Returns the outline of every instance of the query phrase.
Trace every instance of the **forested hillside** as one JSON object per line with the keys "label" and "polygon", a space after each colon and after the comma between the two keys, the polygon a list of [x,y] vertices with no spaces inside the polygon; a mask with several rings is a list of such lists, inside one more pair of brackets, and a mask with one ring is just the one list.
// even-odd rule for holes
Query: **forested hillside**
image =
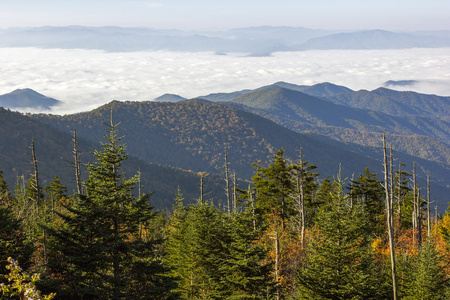
{"label": "forested hillside", "polygon": [[[448,164],[450,149],[448,145],[449,140],[450,124],[442,119],[411,115],[405,111],[399,116],[372,110],[349,107],[345,105],[337,105],[321,99],[305,94],[294,89],[305,89],[301,87],[289,86],[291,89],[277,87],[276,83],[272,88],[247,93],[232,100],[228,104],[257,114],[269,119],[285,127],[298,132],[312,132],[328,136],[337,140],[351,142],[371,146],[378,146],[382,132],[387,132],[392,135],[395,142],[394,148],[411,155],[438,162]],[[357,105],[364,106],[364,100]],[[443,102],[442,108],[449,104]],[[315,92],[320,93],[317,87]],[[347,95],[353,95],[349,91]]]}
{"label": "forested hillside", "polygon": [[[227,199],[223,206],[214,206],[210,197],[203,194],[194,204],[186,205],[182,189],[176,194],[172,214],[168,216],[155,212],[149,204],[149,195],[132,193],[139,186],[140,176],[129,176],[122,168],[127,159],[126,147],[119,130],[121,125],[111,120],[102,127],[106,131],[101,143],[94,152],[95,159],[88,165],[82,191],[76,194],[70,193],[57,177],[43,189],[36,170],[27,184],[13,195],[0,171],[0,262],[9,267],[0,271],[4,278],[1,282],[2,297],[32,295],[46,299],[315,299],[382,299],[391,298],[414,299],[447,299],[450,293],[448,263],[450,255],[450,219],[448,215],[440,218],[433,213],[428,188],[422,194],[416,180],[416,167],[410,174],[404,166],[394,172],[393,157],[383,140],[385,179],[380,181],[367,167],[351,180],[343,179],[339,170],[333,179],[318,180],[317,166],[306,161],[301,151],[295,161],[287,161],[284,149],[278,149],[266,163],[257,163],[247,188],[238,189],[232,185],[226,187]],[[26,272],[41,273],[31,279]],[[413,186],[407,184],[412,178]]]}
{"label": "forested hillside", "polygon": [[383,88],[379,88],[372,91],[367,91],[363,90],[351,93],[335,94],[326,98],[336,103],[343,104],[354,107],[370,109],[383,112],[390,115],[400,116],[405,115],[414,115],[437,118],[444,120],[448,122],[450,113],[450,97],[445,97],[434,95],[421,94],[414,92],[401,92]]}
{"label": "forested hillside", "polygon": [[[48,186],[56,176],[68,187],[68,192],[76,191],[73,149],[73,128],[66,133],[50,127],[27,116],[0,108],[0,160],[0,167],[3,171],[3,176],[13,191],[23,183],[29,180],[33,171],[31,144],[33,137],[42,186]],[[151,203],[159,209],[171,210],[173,200],[177,193],[178,187],[182,189],[189,202],[199,198],[200,194],[200,174],[192,171],[178,169],[165,165],[152,164],[131,155],[123,167],[127,174],[136,175],[140,170],[142,191],[148,194],[153,193]],[[223,178],[211,173],[204,177],[205,192],[218,203],[223,199]],[[93,158],[92,154],[99,142],[89,142],[78,135],[78,144],[80,155],[81,169],[85,170],[84,165],[92,162]],[[99,122],[99,141],[103,138],[104,131],[103,124]],[[82,171],[82,180],[86,179]]]}
{"label": "forested hillside", "polygon": [[121,123],[123,133],[127,139],[128,150],[131,154],[144,160],[196,171],[208,171],[223,172],[224,152],[226,147],[231,168],[237,172],[239,177],[249,179],[253,171],[251,164],[260,160],[266,164],[277,149],[284,147],[288,158],[295,159],[301,147],[310,160],[321,161],[321,165],[328,166],[330,172],[326,171],[330,175],[337,170],[341,161],[346,174],[354,167],[363,169],[366,165],[377,166],[376,160],[363,156],[347,147],[338,143],[331,145],[310,135],[296,133],[263,118],[225,105],[195,100],[174,103],[136,102],[114,102],[87,113],[65,116],[49,116],[43,115],[33,116],[38,120],[60,129],[69,131],[76,127],[80,137],[93,141],[98,140],[103,134],[100,124],[108,120],[113,105],[114,118]]}

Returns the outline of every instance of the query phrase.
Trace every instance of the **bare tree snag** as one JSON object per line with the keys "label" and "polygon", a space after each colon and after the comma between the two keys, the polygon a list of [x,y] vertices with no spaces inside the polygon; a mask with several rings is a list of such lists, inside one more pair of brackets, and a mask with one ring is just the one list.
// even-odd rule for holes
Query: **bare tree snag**
{"label": "bare tree snag", "polygon": [[[35,149],[34,138],[32,138],[32,144],[31,146],[32,154],[34,169],[34,173],[35,187],[36,197],[35,202],[37,207],[38,217],[39,219],[40,217],[40,208],[41,204],[40,197],[40,189],[38,171],[37,161]],[[44,262],[44,267],[47,273],[48,269],[48,255],[47,246],[46,229],[44,225],[43,230],[43,240]],[[44,220],[45,222],[45,217]]]}
{"label": "bare tree snag", "polygon": [[200,198],[199,200],[202,205],[204,202],[203,198],[204,194],[203,183],[203,173],[200,173]]}
{"label": "bare tree snag", "polygon": [[82,193],[81,174],[80,169],[80,160],[79,156],[78,143],[76,135],[76,131],[74,128],[73,133],[73,137],[74,151],[73,149],[74,161],[75,173],[76,181],[77,193],[80,194]]}
{"label": "bare tree snag", "polygon": [[391,262],[391,266],[393,289],[393,300],[397,300],[397,289],[396,266],[395,256],[394,239],[393,222],[392,213],[392,199],[390,198],[388,174],[388,165],[386,145],[386,140],[385,133],[383,133],[383,141],[384,163],[384,173],[385,177],[384,180],[384,184],[386,196],[386,201],[387,221],[389,240],[389,245]]}
{"label": "bare tree snag", "polygon": [[233,209],[234,213],[237,213],[237,183],[236,174],[234,171],[233,176]]}
{"label": "bare tree snag", "polygon": [[229,168],[227,152],[227,148],[225,148],[225,178],[226,186],[225,188],[227,200],[227,204],[228,214],[230,214],[231,210],[230,188],[229,177]]}
{"label": "bare tree snag", "polygon": [[430,197],[430,175],[427,175],[427,233],[428,231],[427,236],[430,237],[431,235],[431,221],[430,204],[431,202]]}

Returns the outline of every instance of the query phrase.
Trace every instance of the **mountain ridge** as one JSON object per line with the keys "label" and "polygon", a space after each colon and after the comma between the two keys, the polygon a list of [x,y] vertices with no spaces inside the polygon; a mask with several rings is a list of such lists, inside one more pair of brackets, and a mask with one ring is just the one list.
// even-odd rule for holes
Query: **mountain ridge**
{"label": "mountain ridge", "polygon": [[50,110],[52,106],[60,105],[60,101],[43,95],[29,88],[25,88],[23,89],[17,89],[9,93],[0,96],[0,107],[12,109],[19,109],[28,108],[37,109]]}
{"label": "mountain ridge", "polygon": [[120,52],[154,50],[183,51],[193,52],[202,51],[211,51],[217,53],[246,53],[253,56],[267,56],[280,51],[299,51],[317,49],[392,49],[450,47],[450,35],[448,31],[410,32],[406,33],[377,30],[355,31],[317,30],[298,27],[267,26],[240,28],[232,29],[228,31],[191,31],[145,28],[135,28],[111,26],[98,27],[78,26],[43,26],[45,27],[3,29],[0,33],[0,47],[31,47],[77,49],[96,49],[113,52]]}

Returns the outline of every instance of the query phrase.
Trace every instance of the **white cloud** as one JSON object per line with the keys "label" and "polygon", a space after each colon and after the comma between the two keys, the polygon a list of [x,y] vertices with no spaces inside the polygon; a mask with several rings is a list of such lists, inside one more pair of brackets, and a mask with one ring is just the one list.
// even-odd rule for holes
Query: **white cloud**
{"label": "white cloud", "polygon": [[309,85],[327,81],[354,89],[376,89],[389,80],[416,80],[420,82],[406,88],[420,92],[450,96],[450,49],[369,50],[371,51],[351,50],[319,50],[299,52],[280,52],[268,57],[246,57],[242,55],[215,55],[211,53],[148,52],[111,53],[95,50],[76,50],[21,48],[0,48],[0,94],[4,94],[18,88],[31,88],[42,94],[63,101],[64,105],[53,112],[60,114],[90,110],[112,100],[151,100],[165,93],[173,93],[188,98],[216,92],[230,92],[238,90],[255,88],[279,81]]}

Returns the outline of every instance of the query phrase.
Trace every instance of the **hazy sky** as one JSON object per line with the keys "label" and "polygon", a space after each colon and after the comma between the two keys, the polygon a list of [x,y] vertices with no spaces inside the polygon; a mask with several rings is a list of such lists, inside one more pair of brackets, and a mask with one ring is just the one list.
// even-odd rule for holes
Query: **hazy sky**
{"label": "hazy sky", "polygon": [[130,27],[138,26],[160,28],[212,30],[251,26],[269,25],[276,26],[292,26],[329,29],[375,29],[398,30],[415,30],[450,29],[450,0],[282,0],[229,0],[225,1],[207,0],[134,0],[0,0],[0,28],[51,25],[55,26],[66,25],[80,25],[95,26],[112,25]]}

